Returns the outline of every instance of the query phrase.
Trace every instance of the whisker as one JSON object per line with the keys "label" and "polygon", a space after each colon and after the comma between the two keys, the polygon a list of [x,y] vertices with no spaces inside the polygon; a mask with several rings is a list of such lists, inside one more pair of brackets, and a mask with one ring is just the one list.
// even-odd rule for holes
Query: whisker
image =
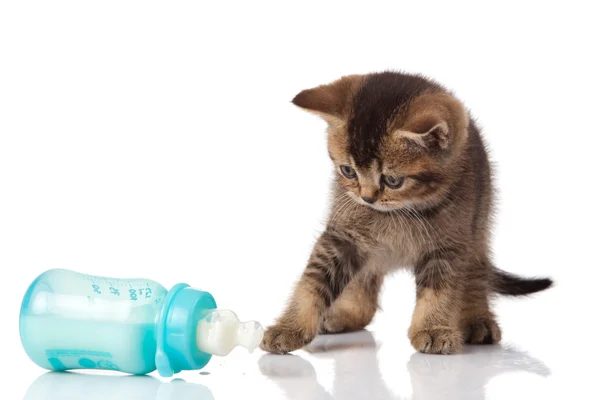
{"label": "whisker", "polygon": [[330,224],[338,221],[338,217],[340,218],[344,215],[345,215],[347,211],[351,209],[356,203],[352,198],[346,195],[346,199],[343,199],[341,204],[337,205],[334,212],[329,219],[328,223]]}

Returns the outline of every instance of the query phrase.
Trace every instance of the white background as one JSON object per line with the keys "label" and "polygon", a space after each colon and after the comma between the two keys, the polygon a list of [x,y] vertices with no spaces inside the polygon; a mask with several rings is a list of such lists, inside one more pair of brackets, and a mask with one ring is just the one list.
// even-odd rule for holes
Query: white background
{"label": "white background", "polygon": [[[500,300],[496,306],[506,339],[542,361],[552,373],[546,379],[522,371],[495,377],[485,387],[489,399],[563,396],[586,391],[594,379],[598,352],[598,173],[600,66],[597,56],[600,32],[592,2],[503,2],[498,4],[363,2],[359,5],[300,2],[194,2],[62,1],[26,2],[5,0],[0,5],[0,266],[2,273],[2,390],[12,393],[1,398],[22,398],[33,380],[44,372],[27,359],[19,341],[18,318],[21,299],[29,283],[43,270],[59,267],[105,276],[151,278],[169,287],[180,281],[211,291],[221,307],[234,309],[243,319],[257,319],[267,326],[279,313],[308,256],[326,215],[331,169],[325,146],[324,123],[289,103],[298,91],[350,74],[392,69],[422,73],[444,83],[464,101],[482,126],[495,165],[499,198],[494,237],[495,260],[500,268],[528,276],[549,275],[557,281],[555,289],[528,299]],[[399,398],[410,398],[415,391],[405,369],[412,352],[406,334],[415,298],[411,276],[401,273],[388,279],[381,301],[383,309],[372,328],[384,341],[377,358],[386,385]],[[187,381],[205,382],[217,399],[230,398],[251,387],[257,397],[276,398],[283,395],[274,382],[257,373],[256,358],[236,351],[227,365],[213,361],[213,375],[182,374]],[[314,360],[318,382],[333,396],[331,364]],[[361,377],[351,377],[354,386],[362,384]]]}

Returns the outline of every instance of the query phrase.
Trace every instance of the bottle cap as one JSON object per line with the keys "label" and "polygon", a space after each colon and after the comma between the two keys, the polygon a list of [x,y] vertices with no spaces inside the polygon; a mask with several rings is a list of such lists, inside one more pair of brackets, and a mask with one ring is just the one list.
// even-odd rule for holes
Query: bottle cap
{"label": "bottle cap", "polygon": [[157,349],[155,357],[155,361],[158,373],[164,377],[170,377],[183,370],[195,370],[203,368],[210,360],[211,354],[199,350],[196,342],[198,322],[207,316],[208,312],[216,308],[216,301],[210,293],[192,288],[187,284],[181,283],[174,286],[166,295],[159,316],[157,328]]}

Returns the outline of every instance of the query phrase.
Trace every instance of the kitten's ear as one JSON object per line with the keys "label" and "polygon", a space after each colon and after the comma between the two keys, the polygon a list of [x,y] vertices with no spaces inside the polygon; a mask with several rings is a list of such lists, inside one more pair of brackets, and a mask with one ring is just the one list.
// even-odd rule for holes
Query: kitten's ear
{"label": "kitten's ear", "polygon": [[450,140],[450,135],[448,123],[443,119],[435,124],[425,132],[422,134],[426,142],[430,144],[434,144],[438,146],[443,149],[445,149],[448,147]]}
{"label": "kitten's ear", "polygon": [[406,137],[416,142],[425,147],[446,149],[450,146],[455,144],[459,146],[466,140],[469,121],[469,116],[462,103],[449,94],[443,93],[437,93],[420,96],[410,105],[407,119],[402,127],[396,131],[397,135]]}
{"label": "kitten's ear", "polygon": [[359,75],[352,75],[343,77],[332,83],[305,90],[296,95],[292,101],[295,105],[320,116],[331,125],[338,125],[343,124],[350,112],[355,93],[357,92],[361,85],[363,77]]}
{"label": "kitten's ear", "polygon": [[440,148],[445,149],[448,147],[450,140],[450,132],[448,124],[445,120],[440,120],[436,118],[427,118],[423,121],[414,121],[409,125],[394,131],[393,137],[409,139],[421,146],[425,148]]}

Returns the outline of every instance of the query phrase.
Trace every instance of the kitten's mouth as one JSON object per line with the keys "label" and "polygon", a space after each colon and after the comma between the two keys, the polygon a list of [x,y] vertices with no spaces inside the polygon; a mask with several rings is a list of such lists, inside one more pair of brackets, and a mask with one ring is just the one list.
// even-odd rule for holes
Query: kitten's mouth
{"label": "kitten's mouth", "polygon": [[391,207],[379,204],[374,203],[372,204],[365,203],[363,204],[377,211],[384,212],[390,212],[395,210],[396,208]]}
{"label": "kitten's mouth", "polygon": [[355,194],[350,192],[346,192],[354,201],[360,205],[368,207],[376,211],[381,212],[392,212],[402,207],[397,207],[385,204],[378,202],[369,203],[365,201],[361,198]]}
{"label": "kitten's mouth", "polygon": [[368,203],[361,199],[357,202],[362,205],[370,208],[380,212],[390,212],[395,210],[396,208],[395,207],[391,207],[380,203],[374,202],[376,203]]}

